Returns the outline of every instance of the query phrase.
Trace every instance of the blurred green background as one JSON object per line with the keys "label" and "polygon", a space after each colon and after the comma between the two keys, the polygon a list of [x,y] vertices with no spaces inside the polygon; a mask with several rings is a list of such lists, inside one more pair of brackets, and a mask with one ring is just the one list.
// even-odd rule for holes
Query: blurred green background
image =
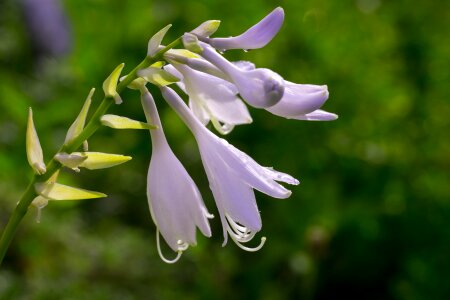
{"label": "blurred green background", "polygon": [[[435,299],[450,299],[450,88],[450,6],[448,1],[323,0],[259,1],[220,0],[216,1],[170,0],[149,1],[67,0],[61,2],[69,29],[54,36],[35,34],[36,25],[27,25],[36,14],[27,1],[3,0],[0,6],[0,227],[4,226],[32,174],[25,156],[25,131],[28,106],[33,106],[35,121],[47,161],[61,145],[68,127],[76,116],[90,88],[97,87],[94,104],[101,100],[101,83],[116,65],[124,61],[128,72],[145,56],[147,40],[168,22],[174,24],[165,41],[172,40],[208,19],[221,19],[222,24],[216,36],[238,35],[280,4],[286,11],[285,23],[277,37],[265,48],[248,52],[227,51],[226,58],[252,60],[260,67],[271,68],[290,81],[329,85],[330,98],[323,109],[340,114],[335,122],[308,122],[283,119],[252,108],[253,124],[236,128],[226,139],[264,165],[273,166],[300,179],[301,185],[292,188],[293,194],[289,200],[276,200],[257,193],[263,224],[262,234],[268,238],[266,245],[258,253],[246,253],[231,242],[223,249],[219,218],[212,220],[213,237],[208,239],[198,234],[198,246],[190,248],[176,265],[167,265],[158,258],[155,242],[155,227],[151,220],[145,193],[146,176],[151,148],[148,133],[143,131],[115,131],[103,127],[89,142],[92,150],[133,155],[133,161],[112,169],[62,173],[62,182],[108,193],[106,199],[50,204],[43,212],[41,224],[35,222],[35,210],[31,209],[18,231],[0,271],[0,299]],[[218,216],[192,135],[153,89],[169,142],[200,188],[209,211]],[[137,92],[126,91],[123,105],[115,107],[110,111],[144,121]],[[43,29],[52,17],[37,22]]]}

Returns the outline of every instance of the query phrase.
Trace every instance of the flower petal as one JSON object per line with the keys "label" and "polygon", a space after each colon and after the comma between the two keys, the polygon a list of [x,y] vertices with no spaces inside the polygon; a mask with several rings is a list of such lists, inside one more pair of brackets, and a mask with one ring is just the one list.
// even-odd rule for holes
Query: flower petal
{"label": "flower petal", "polygon": [[235,86],[224,80],[208,74],[193,70],[186,66],[177,64],[175,66],[183,75],[186,91],[190,98],[190,101],[195,102],[197,106],[202,107],[204,111],[208,114],[210,119],[214,118],[223,123],[232,125],[252,123],[252,119],[245,104],[236,95],[237,92]]}
{"label": "flower petal", "polygon": [[234,83],[243,99],[249,104],[257,108],[265,108],[273,106],[281,100],[285,89],[285,84],[282,77],[269,69],[259,68],[247,71],[236,66],[227,60],[208,45],[199,41],[199,44],[204,50],[199,54],[227,75],[232,82]]}
{"label": "flower petal", "polygon": [[225,38],[212,38],[207,40],[210,45],[219,50],[236,49],[256,49],[261,48],[268,44],[278,32],[284,20],[284,10],[279,6],[259,22],[240,35],[235,37]]}
{"label": "flower petal", "polygon": [[289,118],[310,113],[320,108],[327,100],[329,95],[328,90],[326,85],[321,86],[315,85],[297,84],[289,82],[286,82],[285,91],[281,100],[275,105],[265,109],[268,111],[276,115]]}
{"label": "flower petal", "polygon": [[291,118],[293,119],[301,120],[316,121],[332,121],[338,119],[338,115],[321,110],[317,110],[313,112],[305,115],[301,115],[294,117]]}

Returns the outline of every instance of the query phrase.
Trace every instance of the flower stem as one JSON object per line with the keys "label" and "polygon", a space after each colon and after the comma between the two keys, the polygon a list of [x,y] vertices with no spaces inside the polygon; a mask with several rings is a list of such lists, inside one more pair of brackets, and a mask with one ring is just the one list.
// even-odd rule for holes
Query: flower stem
{"label": "flower stem", "polygon": [[[0,240],[0,266],[20,223],[26,214],[29,206],[37,194],[34,188],[35,183],[40,182],[44,182],[48,179],[63,166],[53,158],[48,163],[46,167],[47,171],[42,175],[35,174],[12,214],[4,230]],[[81,146],[83,142],[93,135],[101,126],[100,118],[105,114],[114,101],[112,97],[104,97],[91,119],[80,134],[70,142],[62,146],[58,152],[65,152],[69,153],[73,152]],[[119,94],[124,91],[129,84],[137,77],[137,71],[147,67],[163,58],[163,54],[167,51],[179,45],[182,39],[178,38],[151,57],[147,57],[127,75],[125,79],[119,83],[116,90]]]}

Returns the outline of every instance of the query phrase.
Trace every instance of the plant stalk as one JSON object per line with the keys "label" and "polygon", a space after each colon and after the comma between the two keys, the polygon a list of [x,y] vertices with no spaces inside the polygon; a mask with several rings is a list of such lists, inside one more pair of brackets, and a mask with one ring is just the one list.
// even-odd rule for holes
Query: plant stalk
{"label": "plant stalk", "polygon": [[[38,196],[34,188],[35,183],[47,181],[53,174],[63,167],[59,162],[52,158],[46,166],[46,173],[42,175],[35,174],[13,212],[2,234],[0,241],[0,267],[6,253],[17,230],[19,225],[26,214],[30,205],[34,198]],[[73,152],[81,146],[83,142],[93,135],[101,127],[101,117],[106,113],[110,106],[114,103],[114,99],[110,97],[104,97],[102,101],[88,123],[80,134],[70,142],[62,146],[57,153],[64,152],[69,153]],[[163,59],[163,54],[169,50],[179,45],[182,39],[178,38],[151,57],[147,57],[127,75],[125,79],[118,84],[116,90],[119,94],[123,92],[130,83],[137,78],[137,71],[147,67],[154,63]]]}

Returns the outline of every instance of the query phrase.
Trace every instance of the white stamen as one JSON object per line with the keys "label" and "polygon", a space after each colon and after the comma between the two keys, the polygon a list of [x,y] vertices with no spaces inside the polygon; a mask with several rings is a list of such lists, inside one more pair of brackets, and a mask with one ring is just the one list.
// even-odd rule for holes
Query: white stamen
{"label": "white stamen", "polygon": [[[164,257],[161,250],[160,243],[160,233],[158,229],[156,231],[156,237],[157,247],[158,253],[160,257],[165,263],[172,264],[176,262],[180,259],[181,256],[183,251],[181,250],[179,250],[177,255],[174,259],[170,260]],[[187,250],[187,247],[186,248]]]}
{"label": "white stamen", "polygon": [[263,246],[266,240],[266,237],[262,237],[261,240],[260,244],[256,247],[253,248],[247,247],[243,245],[232,236],[234,235],[230,235],[233,240],[236,244],[237,246],[246,251],[251,252],[255,252],[261,249]]}
{"label": "white stamen", "polygon": [[187,249],[189,246],[189,244],[185,242],[181,241],[183,240],[179,240],[177,241],[178,247],[178,251],[183,251],[187,250]]}
{"label": "white stamen", "polygon": [[258,246],[253,248],[247,247],[241,244],[251,241],[257,232],[253,232],[246,227],[239,224],[233,220],[232,220],[230,216],[226,214],[227,226],[226,230],[232,239],[236,244],[236,245],[242,249],[250,252],[254,252],[260,250],[263,246],[266,240],[266,236],[261,238],[261,242]]}
{"label": "white stamen", "polygon": [[231,124],[221,124],[211,113],[210,115],[210,119],[214,127],[217,131],[223,135],[229,134],[234,128],[235,126]]}

